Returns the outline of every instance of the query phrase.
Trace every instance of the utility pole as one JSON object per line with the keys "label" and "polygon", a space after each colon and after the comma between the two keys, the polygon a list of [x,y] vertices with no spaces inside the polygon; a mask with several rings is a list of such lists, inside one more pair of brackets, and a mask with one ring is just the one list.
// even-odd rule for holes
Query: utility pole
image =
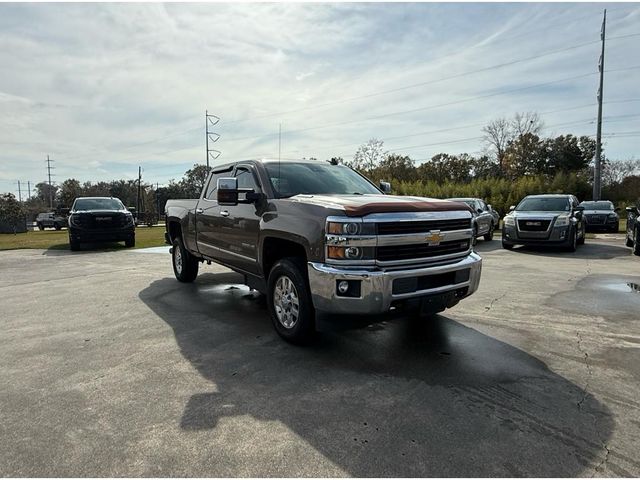
{"label": "utility pole", "polygon": [[597,129],[596,138],[596,149],[594,165],[593,199],[595,201],[600,200],[601,188],[601,172],[602,168],[601,153],[602,108],[603,102],[603,89],[604,71],[605,49],[606,10],[605,8],[601,30],[601,54],[598,66],[599,70],[599,87],[597,96],[598,104]]}
{"label": "utility pole", "polygon": [[53,209],[53,194],[52,190],[51,173],[51,162],[53,162],[54,161],[49,158],[49,155],[47,155],[47,161],[46,159],[47,165],[48,176],[49,194],[49,203],[50,209]]}
{"label": "utility pole", "polygon": [[210,131],[210,127],[215,126],[220,120],[220,118],[212,114],[208,114],[208,109],[205,112],[205,124],[206,146],[206,160],[207,170],[210,171],[210,159],[215,160],[220,156],[221,152],[217,150],[209,148],[209,142],[214,143],[220,138],[220,135],[212,131]]}
{"label": "utility pole", "polygon": [[21,193],[21,184],[19,179],[17,182],[18,187],[19,201],[20,202],[22,202]]}
{"label": "utility pole", "polygon": [[30,189],[30,181],[26,182],[28,183],[28,198],[29,200],[31,196]]}
{"label": "utility pole", "polygon": [[137,192],[136,215],[137,218],[139,218],[141,205],[140,206],[141,194],[141,168],[139,165],[139,169]]}

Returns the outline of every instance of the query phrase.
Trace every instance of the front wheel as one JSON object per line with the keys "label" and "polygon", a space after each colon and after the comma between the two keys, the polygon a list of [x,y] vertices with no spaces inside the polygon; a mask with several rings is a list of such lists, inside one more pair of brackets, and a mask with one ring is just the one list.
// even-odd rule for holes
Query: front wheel
{"label": "front wheel", "polygon": [[40,223],[38,223],[37,226],[40,231],[43,231],[44,230],[44,226]]}
{"label": "front wheel", "polygon": [[186,250],[180,237],[173,240],[172,257],[172,263],[175,277],[179,282],[189,283],[194,281],[198,274],[199,264],[198,260]]}
{"label": "front wheel", "polygon": [[493,222],[491,222],[489,230],[484,236],[484,240],[487,241],[492,241],[493,239],[494,234],[495,226]]}
{"label": "front wheel", "polygon": [[575,252],[577,249],[578,240],[577,237],[577,230],[573,230],[567,246],[567,250],[570,252]]}
{"label": "front wheel", "polygon": [[309,342],[315,334],[315,312],[312,302],[307,280],[306,267],[303,262],[295,258],[285,258],[276,263],[269,274],[267,300],[271,319],[277,333],[286,341],[297,344],[303,344]]}
{"label": "front wheel", "polygon": [[132,237],[126,240],[125,241],[125,247],[130,248],[135,247],[135,236],[132,236]]}
{"label": "front wheel", "polygon": [[635,230],[634,228],[633,241],[633,245],[632,250],[635,256],[640,256],[640,237],[639,230],[637,227]]}
{"label": "front wheel", "polygon": [[54,223],[54,227],[56,231],[60,231],[62,227],[61,226],[61,225],[56,223],[55,225]]}
{"label": "front wheel", "polygon": [[582,231],[582,235],[581,237],[577,239],[577,245],[584,245],[586,238],[586,229],[585,229],[583,230]]}
{"label": "front wheel", "polygon": [[75,241],[70,238],[69,241],[70,250],[73,251],[79,251],[80,249],[80,243],[77,241]]}
{"label": "front wheel", "polygon": [[502,241],[502,248],[509,250],[511,250],[514,248],[514,244],[506,242],[503,239]]}
{"label": "front wheel", "polygon": [[626,246],[629,247],[633,247],[634,245],[633,237],[629,237],[628,233],[627,232],[626,239]]}

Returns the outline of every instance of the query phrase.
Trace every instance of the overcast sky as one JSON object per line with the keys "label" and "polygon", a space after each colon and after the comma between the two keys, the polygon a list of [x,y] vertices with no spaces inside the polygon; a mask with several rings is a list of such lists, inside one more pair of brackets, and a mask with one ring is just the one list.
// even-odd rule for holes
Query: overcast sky
{"label": "overcast sky", "polygon": [[204,109],[221,117],[214,130],[222,136],[213,146],[222,152],[218,162],[278,155],[278,124],[282,124],[282,157],[351,158],[359,145],[371,138],[384,139],[386,149],[423,161],[437,153],[479,153],[483,149],[481,125],[494,118],[532,110],[540,112],[547,127],[543,134],[595,135],[597,66],[602,8],[608,8],[604,115],[605,155],[614,159],[640,156],[640,4],[392,4],[0,4],[0,191],[17,191],[16,181],[44,181],[46,154],[55,160],[54,181],[74,177],[82,181],[136,177],[138,164],[143,167],[145,181],[163,184],[182,175],[193,163],[205,163]]}

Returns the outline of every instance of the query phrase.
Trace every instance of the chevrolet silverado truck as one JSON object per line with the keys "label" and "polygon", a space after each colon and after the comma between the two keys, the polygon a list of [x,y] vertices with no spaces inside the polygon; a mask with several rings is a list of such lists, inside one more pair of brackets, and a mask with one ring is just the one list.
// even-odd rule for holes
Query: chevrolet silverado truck
{"label": "chevrolet silverado truck", "polygon": [[265,294],[272,323],[280,337],[295,343],[304,343],[315,333],[315,312],[361,315],[380,314],[396,308],[415,307],[424,315],[442,311],[477,291],[481,273],[481,259],[472,248],[472,213],[467,205],[443,200],[387,195],[391,185],[382,181],[379,187],[349,167],[328,162],[260,160],[233,163],[212,168],[199,199],[166,201],[166,242],[170,244],[174,274],[180,282],[194,282],[201,262],[216,262],[244,275],[244,284]]}

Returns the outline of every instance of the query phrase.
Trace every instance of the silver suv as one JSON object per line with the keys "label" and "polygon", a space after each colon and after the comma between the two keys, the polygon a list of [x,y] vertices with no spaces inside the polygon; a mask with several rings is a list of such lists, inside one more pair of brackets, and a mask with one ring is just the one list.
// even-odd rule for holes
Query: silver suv
{"label": "silver suv", "polygon": [[502,240],[502,246],[506,249],[512,249],[515,244],[530,245],[554,245],[564,247],[570,251],[575,251],[577,246],[585,242],[585,223],[583,217],[583,209],[574,195],[546,194],[548,195],[531,195],[526,197],[515,207],[510,207],[510,213],[505,215]]}
{"label": "silver suv", "polygon": [[62,227],[66,226],[67,222],[65,218],[53,212],[39,213],[36,218],[36,225],[39,230],[43,230],[46,228],[55,228],[55,230],[61,230]]}

